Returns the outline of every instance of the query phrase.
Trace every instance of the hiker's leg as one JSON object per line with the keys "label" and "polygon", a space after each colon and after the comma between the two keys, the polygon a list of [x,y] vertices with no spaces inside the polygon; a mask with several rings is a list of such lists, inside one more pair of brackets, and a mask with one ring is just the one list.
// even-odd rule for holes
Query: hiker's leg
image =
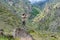
{"label": "hiker's leg", "polygon": [[26,26],[24,25],[26,24],[25,21],[24,22],[23,20],[22,25]]}
{"label": "hiker's leg", "polygon": [[25,28],[26,26],[26,22],[24,20],[22,23],[22,29],[27,29]]}

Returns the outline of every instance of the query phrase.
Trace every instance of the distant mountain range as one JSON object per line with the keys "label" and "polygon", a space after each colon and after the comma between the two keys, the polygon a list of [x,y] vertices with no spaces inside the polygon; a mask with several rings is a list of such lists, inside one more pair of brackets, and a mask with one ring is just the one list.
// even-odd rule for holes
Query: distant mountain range
{"label": "distant mountain range", "polygon": [[32,4],[32,5],[40,8],[41,9],[43,9],[44,8],[46,3],[49,3],[53,1],[51,0],[47,0],[45,1],[40,1],[33,3]]}

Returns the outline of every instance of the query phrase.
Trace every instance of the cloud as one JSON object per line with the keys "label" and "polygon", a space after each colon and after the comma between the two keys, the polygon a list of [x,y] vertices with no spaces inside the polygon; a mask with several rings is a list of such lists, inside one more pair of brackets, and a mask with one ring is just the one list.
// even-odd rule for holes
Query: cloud
{"label": "cloud", "polygon": [[34,2],[43,1],[47,1],[45,0],[30,0],[29,1]]}

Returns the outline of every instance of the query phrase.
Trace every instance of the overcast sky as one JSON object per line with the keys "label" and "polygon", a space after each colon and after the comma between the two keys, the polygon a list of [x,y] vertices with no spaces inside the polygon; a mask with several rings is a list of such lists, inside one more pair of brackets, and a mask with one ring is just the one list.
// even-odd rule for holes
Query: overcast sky
{"label": "overcast sky", "polygon": [[34,3],[34,2],[43,1],[47,1],[45,0],[28,0]]}

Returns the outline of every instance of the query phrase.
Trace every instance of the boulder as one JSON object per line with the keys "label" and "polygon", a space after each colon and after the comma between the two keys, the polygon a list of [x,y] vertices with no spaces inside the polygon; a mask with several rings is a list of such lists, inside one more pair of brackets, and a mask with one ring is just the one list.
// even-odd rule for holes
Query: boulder
{"label": "boulder", "polygon": [[14,33],[13,34],[14,38],[17,38],[15,37],[20,38],[20,40],[34,40],[32,36],[27,32],[23,29],[19,28],[15,28],[17,29],[14,29]]}

